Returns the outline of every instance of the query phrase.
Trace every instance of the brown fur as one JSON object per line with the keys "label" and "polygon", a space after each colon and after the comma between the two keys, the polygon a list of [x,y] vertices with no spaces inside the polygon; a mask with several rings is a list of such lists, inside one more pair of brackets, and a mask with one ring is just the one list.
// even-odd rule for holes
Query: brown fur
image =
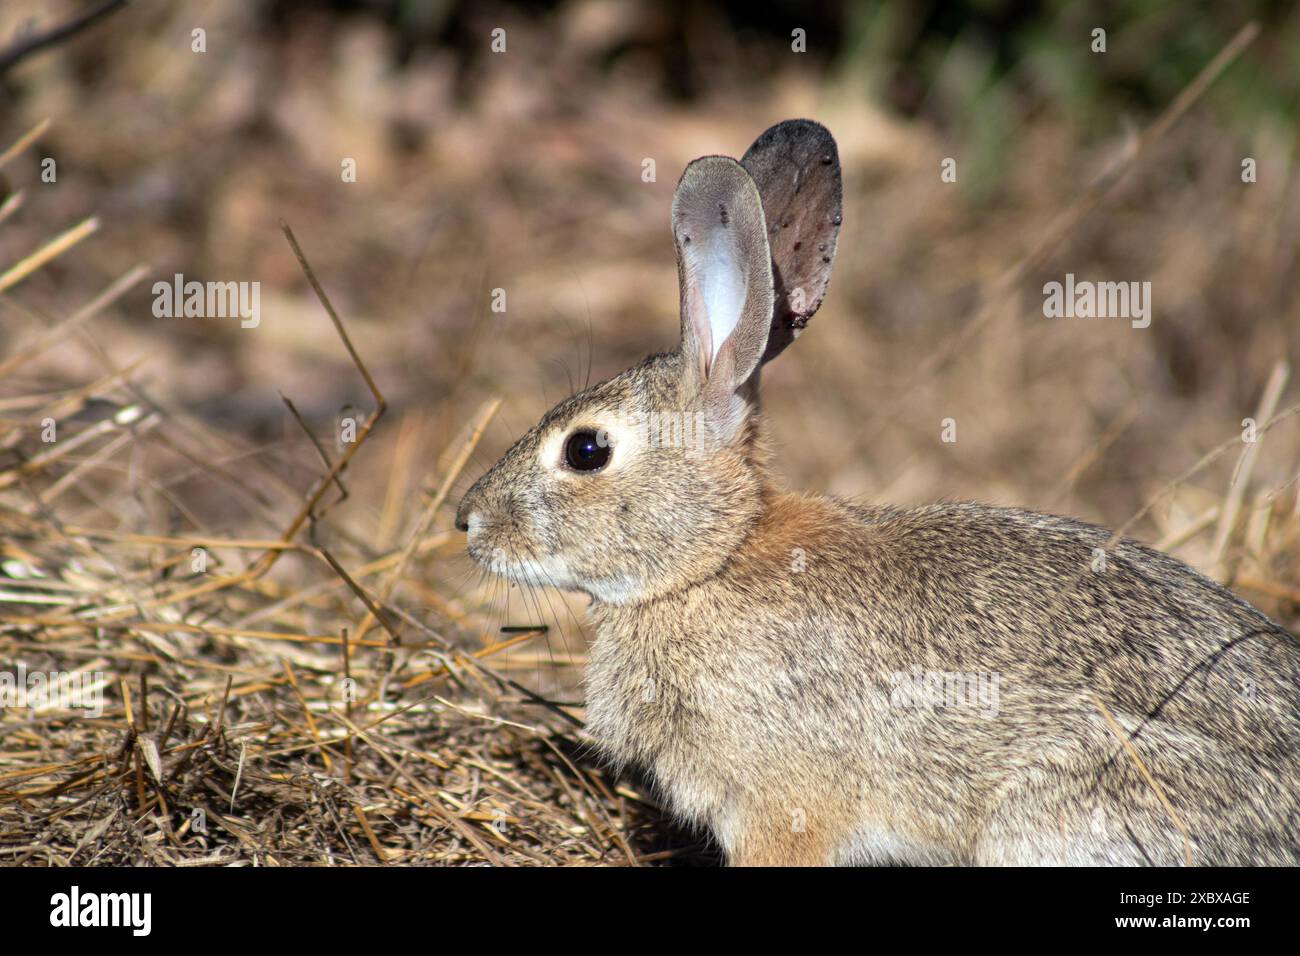
{"label": "brown fur", "polygon": [[[1172,558],[1126,539],[1105,550],[1107,531],[1075,520],[974,504],[943,504],[906,510],[782,493],[769,473],[757,401],[757,373],[772,309],[750,309],[710,370],[700,357],[711,315],[684,291],[683,344],[558,405],[471,489],[459,509],[472,556],[515,578],[587,591],[596,633],[587,680],[589,729],[612,761],[647,768],[680,818],[709,828],[734,864],[920,863],[1178,864],[1188,851],[1198,864],[1294,864],[1300,861],[1300,759],[1300,647],[1294,637],[1220,586]],[[619,433],[608,470],[571,474],[548,457],[574,429],[669,409],[705,416],[715,436],[704,456]],[[996,674],[997,707],[911,705],[896,698],[898,674]],[[765,228],[732,169],[709,165],[709,203],[721,193],[733,213],[715,224],[701,211],[703,229]],[[1133,742],[1135,761],[1103,715],[1103,707]]]}

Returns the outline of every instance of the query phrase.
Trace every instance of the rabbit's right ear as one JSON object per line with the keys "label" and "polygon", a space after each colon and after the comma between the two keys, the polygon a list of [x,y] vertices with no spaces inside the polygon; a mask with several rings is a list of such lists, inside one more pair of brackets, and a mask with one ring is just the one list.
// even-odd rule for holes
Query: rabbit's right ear
{"label": "rabbit's right ear", "polygon": [[744,416],[745,399],[739,393],[759,367],[767,342],[773,307],[772,271],[762,201],[755,183],[740,164],[728,157],[708,156],[692,161],[683,174],[673,199],[672,223],[677,252],[681,302],[683,368],[691,390],[699,393],[717,434],[732,435]]}
{"label": "rabbit's right ear", "polygon": [[798,336],[822,302],[830,277],[842,216],[842,189],[840,165],[835,139],[824,126],[804,118],[778,123],[759,136],[740,161],[760,190],[769,232],[775,293],[772,327],[762,362],[770,361]]}

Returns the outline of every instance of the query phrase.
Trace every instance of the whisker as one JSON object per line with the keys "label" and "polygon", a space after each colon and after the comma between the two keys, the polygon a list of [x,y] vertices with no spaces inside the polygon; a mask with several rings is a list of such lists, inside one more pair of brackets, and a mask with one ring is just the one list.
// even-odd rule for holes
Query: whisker
{"label": "whisker", "polygon": [[[571,653],[569,643],[562,627],[559,627],[559,615],[555,613],[554,608],[550,601],[550,597],[544,591],[544,595],[556,621],[562,643],[562,649],[565,654]],[[581,633],[582,628],[567,601],[561,598],[564,607],[576,629]],[[553,579],[538,562],[538,572],[555,591],[562,591],[556,585]]]}

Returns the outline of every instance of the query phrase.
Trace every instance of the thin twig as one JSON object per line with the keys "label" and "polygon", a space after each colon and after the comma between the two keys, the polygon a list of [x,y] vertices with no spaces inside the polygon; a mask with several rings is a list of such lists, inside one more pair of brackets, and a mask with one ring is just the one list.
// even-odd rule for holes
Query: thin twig
{"label": "thin twig", "polygon": [[69,39],[110,14],[126,6],[130,0],[105,0],[100,5],[88,9],[59,25],[23,38],[0,53],[0,76],[29,56]]}

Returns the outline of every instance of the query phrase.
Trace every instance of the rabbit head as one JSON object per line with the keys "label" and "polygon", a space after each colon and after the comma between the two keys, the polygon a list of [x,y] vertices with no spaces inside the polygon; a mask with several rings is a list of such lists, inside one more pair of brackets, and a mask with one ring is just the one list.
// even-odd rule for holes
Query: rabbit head
{"label": "rabbit head", "polygon": [[581,591],[602,602],[625,605],[646,600],[713,574],[742,540],[762,510],[767,481],[758,417],[758,370],[795,338],[821,303],[829,276],[841,219],[839,162],[833,137],[819,124],[799,119],[777,125],[761,135],[741,161],[710,155],[690,163],[677,186],[671,210],[680,289],[681,339],[676,351],[652,356],[618,376],[580,392],[554,407],[468,491],[457,512],[457,526],[467,532],[470,556],[490,570],[521,582]]}

